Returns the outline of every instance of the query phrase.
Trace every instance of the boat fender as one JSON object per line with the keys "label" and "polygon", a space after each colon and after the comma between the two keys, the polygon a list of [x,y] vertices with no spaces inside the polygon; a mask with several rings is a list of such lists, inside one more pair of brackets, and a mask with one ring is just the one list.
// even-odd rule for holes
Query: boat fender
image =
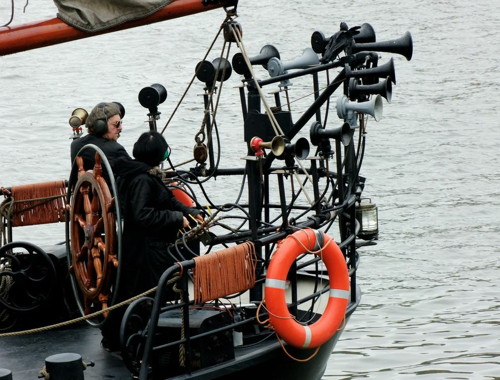
{"label": "boat fender", "polygon": [[196,207],[196,204],[189,194],[184,190],[184,187],[182,183],[174,182],[172,182],[169,187],[173,194],[176,199],[185,205],[189,207]]}
{"label": "boat fender", "polygon": [[[333,337],[344,319],[350,294],[349,275],[344,255],[334,240],[322,231],[310,229],[305,229],[296,232],[280,242],[276,251],[271,259],[266,276],[265,289],[265,302],[269,315],[269,321],[278,335],[289,345],[300,348],[315,348],[326,342]],[[287,275],[296,258],[306,252],[316,254],[320,257],[326,266],[330,280],[330,288],[327,306],[323,314],[317,321],[310,325],[300,324],[289,311],[286,301],[285,292]]]}

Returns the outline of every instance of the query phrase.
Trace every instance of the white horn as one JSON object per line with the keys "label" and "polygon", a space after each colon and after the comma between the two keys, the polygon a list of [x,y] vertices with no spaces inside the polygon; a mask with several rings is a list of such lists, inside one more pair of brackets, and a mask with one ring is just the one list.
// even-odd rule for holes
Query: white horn
{"label": "white horn", "polygon": [[383,112],[383,103],[381,95],[377,95],[368,101],[360,102],[350,102],[347,97],[344,95],[337,99],[337,113],[338,117],[342,119],[346,119],[350,118],[349,111],[368,114],[374,117],[375,121],[379,121],[382,116]]}
{"label": "white horn", "polygon": [[267,64],[267,69],[271,77],[274,77],[285,74],[289,69],[295,69],[306,68],[310,66],[319,64],[319,58],[312,48],[306,48],[301,56],[291,61],[283,62],[279,59],[275,57],[270,58]]}

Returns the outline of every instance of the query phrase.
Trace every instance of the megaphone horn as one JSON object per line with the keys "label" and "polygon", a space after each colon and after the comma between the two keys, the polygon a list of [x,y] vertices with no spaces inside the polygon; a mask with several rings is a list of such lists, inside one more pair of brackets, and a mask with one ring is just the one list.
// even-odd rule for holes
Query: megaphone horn
{"label": "megaphone horn", "polygon": [[348,116],[348,112],[351,111],[368,114],[374,117],[377,122],[382,117],[383,111],[383,103],[381,95],[377,95],[368,101],[360,102],[350,102],[347,97],[344,95],[337,99],[337,103],[336,108],[338,117],[345,120]]}
{"label": "megaphone horn", "polygon": [[354,41],[358,43],[362,43],[375,42],[376,40],[376,35],[374,30],[372,26],[368,23],[363,23],[358,30],[358,33],[354,35]]}
{"label": "megaphone horn", "polygon": [[200,81],[210,85],[216,80],[220,82],[225,81],[231,76],[232,72],[231,65],[227,59],[223,58],[217,58],[210,62],[205,60],[198,63],[196,67],[196,76]]}
{"label": "megaphone horn", "polygon": [[139,102],[144,108],[153,109],[157,107],[157,106],[165,101],[167,97],[167,92],[166,88],[162,85],[158,83],[155,83],[150,86],[145,87],[139,92],[138,97]]}
{"label": "megaphone horn", "polygon": [[285,62],[281,62],[280,59],[274,57],[269,60],[267,64],[267,69],[271,77],[275,77],[284,74],[287,70],[292,69],[305,68],[310,66],[319,64],[319,58],[312,48],[306,48],[301,56],[291,61]]}
{"label": "megaphone horn", "polygon": [[318,146],[323,139],[332,138],[341,141],[344,146],[348,146],[350,144],[354,130],[351,128],[350,124],[346,122],[340,127],[332,129],[327,130],[322,127],[320,123],[314,122],[311,127],[310,132],[310,138],[313,145]]}
{"label": "megaphone horn", "polygon": [[389,77],[392,82],[396,85],[396,79],[394,63],[392,56],[391,59],[387,62],[382,65],[368,69],[356,70],[352,70],[349,65],[345,65],[345,75],[347,78],[356,77],[373,77],[384,78]]}
{"label": "megaphone horn", "polygon": [[[364,23],[358,28],[358,33],[353,36],[354,42],[376,42],[376,37],[375,32],[372,26],[368,23]],[[324,34],[320,31],[315,31],[311,36],[311,46],[314,51],[319,54],[323,54],[325,51],[325,49],[331,38],[325,38]]]}
{"label": "megaphone horn", "polygon": [[305,137],[300,137],[295,143],[291,143],[285,140],[285,148],[283,153],[281,156],[277,156],[278,158],[282,158],[287,155],[296,157],[299,159],[304,159],[308,157],[310,149],[309,142]]}
{"label": "megaphone horn", "polygon": [[314,52],[318,54],[323,54],[325,51],[326,46],[331,38],[325,38],[324,34],[320,31],[315,31],[311,36],[311,46]]}
{"label": "megaphone horn", "polygon": [[272,152],[275,156],[280,156],[284,153],[285,149],[285,140],[280,136],[275,136],[272,140],[268,142],[264,142],[261,138],[256,136],[251,139],[250,144],[251,149],[255,151],[257,156],[263,155],[262,148],[270,148]]}
{"label": "megaphone horn", "polygon": [[350,78],[348,88],[349,96],[350,100],[355,100],[361,95],[378,94],[382,96],[390,103],[392,96],[392,84],[388,76],[386,79],[375,84],[367,85],[363,85],[359,84],[357,78]]}
{"label": "megaphone horn", "polygon": [[85,124],[86,120],[88,116],[88,112],[85,109],[81,108],[76,108],[72,113],[69,119],[69,125],[73,128],[77,128],[84,124]]}
{"label": "megaphone horn", "polygon": [[[259,55],[249,58],[249,60],[252,65],[256,65],[261,64],[267,70],[267,63],[269,59],[274,57],[279,59],[280,57],[279,51],[272,45],[266,45],[261,48]],[[236,73],[243,75],[249,73],[249,71],[245,61],[242,53],[236,53],[233,57],[232,61],[232,65]]]}
{"label": "megaphone horn", "polygon": [[404,56],[409,61],[412,57],[413,47],[412,38],[410,32],[406,32],[403,36],[397,39],[390,40],[386,41],[375,42],[359,43],[354,43],[352,47],[352,51],[353,53],[366,50],[366,51],[370,51],[389,52],[399,54]]}

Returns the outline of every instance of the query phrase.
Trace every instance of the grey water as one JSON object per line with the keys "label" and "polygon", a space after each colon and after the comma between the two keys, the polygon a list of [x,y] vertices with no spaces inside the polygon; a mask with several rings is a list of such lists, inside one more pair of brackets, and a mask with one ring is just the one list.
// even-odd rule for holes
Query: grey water
{"label": "grey water", "polygon": [[[394,55],[397,79],[391,104],[384,104],[384,117],[378,124],[371,120],[368,127],[367,150],[361,174],[368,179],[364,195],[379,206],[379,244],[363,250],[357,278],[364,294],[360,305],[350,320],[331,357],[323,379],[500,379],[500,173],[498,157],[500,150],[499,112],[500,74],[500,10],[491,1],[346,1],[319,0],[306,2],[241,0],[238,9],[245,45],[251,56],[257,54],[265,43],[279,48],[283,60],[293,60],[309,45],[311,34],[318,29],[328,36],[337,31],[342,20],[350,26],[371,23],[379,41],[397,38],[410,30],[415,45],[412,61]],[[69,171],[69,147],[71,132],[67,120],[75,107],[90,108],[101,100],[121,101],[127,108],[121,142],[129,151],[140,132],[147,129],[146,112],[137,102],[138,90],[158,81],[166,86],[169,95],[162,109],[162,123],[166,121],[225,17],[222,10],[0,58],[0,187],[67,178]],[[186,106],[174,117],[165,134],[179,162],[191,156],[194,135],[201,125],[202,90],[199,84]],[[244,147],[237,99],[229,99],[229,106],[220,105],[227,126],[221,139],[231,158]],[[23,14],[24,3],[16,3],[15,23],[33,22],[55,15],[53,4],[30,2]],[[45,245],[65,236],[61,226],[15,231],[15,238]],[[219,183],[217,197],[234,197],[230,187]],[[8,21],[9,3],[0,5],[0,23]],[[224,86],[236,95],[237,75]],[[392,55],[381,53],[383,61]]]}

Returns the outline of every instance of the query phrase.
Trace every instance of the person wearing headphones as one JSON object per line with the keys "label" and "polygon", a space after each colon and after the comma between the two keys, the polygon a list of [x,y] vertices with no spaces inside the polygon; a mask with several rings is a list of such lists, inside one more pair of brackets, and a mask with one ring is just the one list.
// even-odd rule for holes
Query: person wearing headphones
{"label": "person wearing headphones", "polygon": [[[161,133],[154,131],[148,131],[140,135],[133,148],[134,159],[120,158],[116,160],[115,173],[118,193],[124,221],[122,239],[121,280],[118,286],[117,302],[131,298],[156,286],[163,272],[179,260],[169,253],[169,245],[176,241],[179,229],[189,227],[193,218],[199,223],[203,222],[202,212],[196,208],[186,206],[175,197],[162,181],[163,173],[158,167],[170,154],[171,149]],[[106,350],[113,351],[119,349],[119,330],[125,306],[112,311],[101,328],[103,339],[101,343]]]}
{"label": "person wearing headphones", "polygon": [[[125,114],[125,110],[121,103],[115,102],[101,102],[94,107],[88,116],[85,124],[88,130],[88,134],[83,137],[75,139],[71,144],[71,162],[73,163],[81,148],[88,144],[94,144],[103,151],[113,169],[114,162],[117,158],[122,157],[130,158],[124,147],[117,142],[122,130],[122,119]],[[81,154],[84,161],[84,169],[88,170],[93,168],[95,160],[95,151],[92,149],[86,149]]]}

